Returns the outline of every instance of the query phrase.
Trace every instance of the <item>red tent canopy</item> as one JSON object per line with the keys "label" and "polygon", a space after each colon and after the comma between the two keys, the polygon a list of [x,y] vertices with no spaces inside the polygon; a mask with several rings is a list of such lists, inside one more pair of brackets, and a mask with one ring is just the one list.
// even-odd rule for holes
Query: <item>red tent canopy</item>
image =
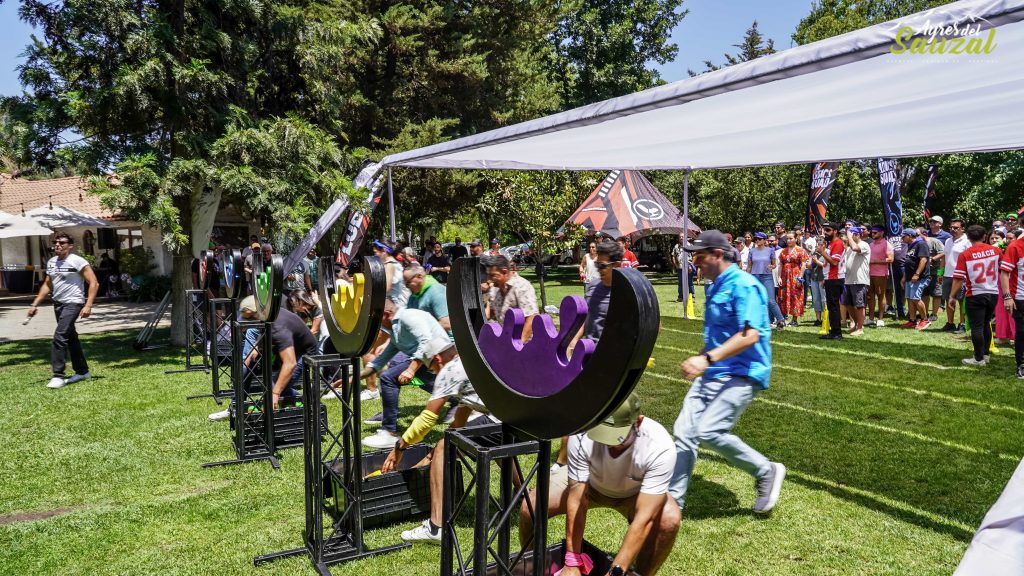
{"label": "red tent canopy", "polygon": [[[614,170],[606,177],[566,222],[583,226],[593,233],[616,238],[626,236],[633,240],[644,236],[658,234],[678,234],[684,231],[684,217],[681,211],[675,206],[638,171],[626,170]],[[691,234],[700,233],[700,228],[691,221],[687,225]]]}

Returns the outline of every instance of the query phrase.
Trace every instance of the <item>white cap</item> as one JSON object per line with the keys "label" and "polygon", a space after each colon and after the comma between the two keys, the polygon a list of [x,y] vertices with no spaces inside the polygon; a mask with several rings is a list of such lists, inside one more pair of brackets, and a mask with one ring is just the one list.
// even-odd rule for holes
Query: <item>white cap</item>
{"label": "white cap", "polygon": [[443,352],[454,345],[448,338],[435,338],[426,344],[423,350],[423,357],[419,359],[429,366],[429,364],[434,356]]}
{"label": "white cap", "polygon": [[934,221],[939,223],[941,226],[944,222],[942,217],[938,215],[937,215],[930,217],[930,221]]}

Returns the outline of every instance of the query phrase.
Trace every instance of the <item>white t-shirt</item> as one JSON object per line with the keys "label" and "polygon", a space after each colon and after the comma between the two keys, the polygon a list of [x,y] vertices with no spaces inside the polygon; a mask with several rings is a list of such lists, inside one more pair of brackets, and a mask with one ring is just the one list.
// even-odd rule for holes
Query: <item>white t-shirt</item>
{"label": "white t-shirt", "polygon": [[749,259],[750,251],[750,247],[744,246],[740,252],[740,257],[741,269],[746,270]]}
{"label": "white t-shirt", "polygon": [[[776,287],[781,286],[781,274],[782,266],[777,264],[775,268],[772,270],[773,278]],[[779,256],[783,248],[776,248],[774,255],[776,264],[779,262]]]}
{"label": "white t-shirt", "polygon": [[953,278],[959,256],[963,251],[970,247],[971,244],[966,234],[962,234],[959,239],[949,238],[945,241],[944,245],[945,265],[943,275],[944,278]]}
{"label": "white t-shirt", "polygon": [[80,304],[85,304],[85,292],[84,279],[80,273],[89,264],[87,260],[73,253],[63,260],[59,260],[55,255],[47,262],[46,273],[52,283],[52,297],[54,301],[65,304],[69,303]]}
{"label": "white t-shirt", "polygon": [[610,456],[608,446],[593,441],[584,433],[574,435],[569,438],[568,451],[568,475],[571,480],[585,482],[602,494],[611,498],[628,498],[640,493],[656,495],[667,493],[677,457],[673,439],[662,425],[646,416],[639,426],[634,443],[615,459]]}
{"label": "white t-shirt", "polygon": [[457,398],[460,404],[464,405],[484,414],[490,414],[490,410],[481,401],[466,373],[460,358],[456,357],[445,365],[439,372],[434,382],[430,400],[453,397]]}
{"label": "white t-shirt", "polygon": [[865,241],[859,240],[858,245],[860,252],[855,251],[849,247],[844,251],[845,284],[849,285],[853,284],[870,285],[870,247]]}

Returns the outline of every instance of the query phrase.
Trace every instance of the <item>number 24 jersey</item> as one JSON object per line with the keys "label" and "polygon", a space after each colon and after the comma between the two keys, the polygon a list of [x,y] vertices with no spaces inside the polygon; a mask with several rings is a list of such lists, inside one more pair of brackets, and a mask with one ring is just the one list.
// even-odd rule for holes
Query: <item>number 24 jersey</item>
{"label": "number 24 jersey", "polygon": [[973,244],[973,245],[960,254],[953,276],[955,278],[965,279],[967,287],[966,296],[971,297],[985,294],[998,295],[999,291],[999,276],[1002,253],[998,247],[983,243]]}

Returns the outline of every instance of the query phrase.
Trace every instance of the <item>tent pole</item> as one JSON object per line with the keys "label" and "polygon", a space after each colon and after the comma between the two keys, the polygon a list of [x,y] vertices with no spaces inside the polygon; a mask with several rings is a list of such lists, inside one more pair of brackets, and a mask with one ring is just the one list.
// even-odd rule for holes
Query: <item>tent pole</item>
{"label": "tent pole", "polygon": [[[684,170],[683,197],[683,212],[684,220],[683,225],[684,241],[689,242],[688,192],[689,170],[688,168]],[[682,265],[683,291],[683,318],[688,319],[687,312],[690,286],[689,273],[689,265],[686,261],[684,252],[684,261],[680,263]]]}
{"label": "tent pole", "polygon": [[390,225],[390,240],[393,245],[397,242],[396,230],[395,207],[393,194],[392,177],[392,170],[390,166],[387,169],[387,183],[389,207]]}

